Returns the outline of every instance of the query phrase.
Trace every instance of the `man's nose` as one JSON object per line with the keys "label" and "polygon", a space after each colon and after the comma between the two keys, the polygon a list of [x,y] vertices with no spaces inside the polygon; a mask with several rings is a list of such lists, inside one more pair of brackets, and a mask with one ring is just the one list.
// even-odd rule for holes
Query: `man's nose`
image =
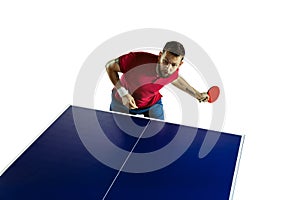
{"label": "man's nose", "polygon": [[172,68],[172,64],[168,63],[166,67],[168,71]]}

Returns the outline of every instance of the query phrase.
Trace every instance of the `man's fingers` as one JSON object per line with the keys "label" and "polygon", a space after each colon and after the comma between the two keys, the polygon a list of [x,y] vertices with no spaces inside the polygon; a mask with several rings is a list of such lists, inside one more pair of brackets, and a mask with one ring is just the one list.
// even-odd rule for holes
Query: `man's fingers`
{"label": "man's fingers", "polygon": [[129,94],[125,95],[123,98],[122,96],[122,101],[123,105],[124,105],[129,109],[134,109],[138,108],[136,105],[134,98]]}
{"label": "man's fingers", "polygon": [[206,97],[201,101],[206,102],[207,102],[209,98],[209,96],[207,94]]}
{"label": "man's fingers", "polygon": [[138,108],[135,103],[134,99],[131,99],[129,103],[129,104],[131,108],[131,109],[135,109]]}
{"label": "man's fingers", "polygon": [[203,102],[208,102],[209,98],[208,94],[206,93],[201,93],[201,95],[199,99],[198,99],[200,103]]}
{"label": "man's fingers", "polygon": [[202,102],[207,102],[209,100],[207,99],[203,99],[198,101],[201,103]]}

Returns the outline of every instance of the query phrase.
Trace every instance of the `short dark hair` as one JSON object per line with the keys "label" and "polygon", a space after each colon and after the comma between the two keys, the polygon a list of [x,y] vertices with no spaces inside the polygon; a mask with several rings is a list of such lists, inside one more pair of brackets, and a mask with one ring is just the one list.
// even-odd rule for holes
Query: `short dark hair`
{"label": "short dark hair", "polygon": [[170,41],[166,43],[163,49],[163,52],[167,51],[175,55],[176,56],[180,56],[184,57],[185,55],[185,50],[182,44],[176,41]]}

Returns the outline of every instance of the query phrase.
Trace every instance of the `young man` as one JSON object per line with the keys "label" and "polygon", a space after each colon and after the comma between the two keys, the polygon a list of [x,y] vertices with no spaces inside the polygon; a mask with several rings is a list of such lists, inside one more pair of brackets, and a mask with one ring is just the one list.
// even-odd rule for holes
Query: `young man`
{"label": "young man", "polygon": [[[166,43],[162,51],[157,55],[144,52],[131,52],[110,61],[106,64],[106,69],[110,79],[114,86],[112,93],[112,101],[110,106],[110,110],[124,113],[135,114],[142,114],[146,117],[154,118],[164,120],[164,116],[163,105],[161,99],[162,95],[158,92],[161,88],[170,83],[189,94],[201,102],[207,102],[209,97],[206,92],[200,93],[186,82],[178,73],[179,72],[179,68],[183,63],[183,59],[185,55],[185,50],[182,44],[176,41],[171,41]],[[118,74],[119,72],[123,73],[120,79]]]}

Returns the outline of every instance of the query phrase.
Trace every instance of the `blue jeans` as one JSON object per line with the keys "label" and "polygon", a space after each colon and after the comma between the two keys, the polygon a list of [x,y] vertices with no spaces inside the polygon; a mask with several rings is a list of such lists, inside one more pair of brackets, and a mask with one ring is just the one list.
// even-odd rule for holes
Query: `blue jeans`
{"label": "blue jeans", "polygon": [[110,106],[110,111],[114,111],[123,113],[136,115],[137,114],[141,114],[145,116],[146,117],[153,118],[157,119],[164,120],[164,116],[163,105],[161,100],[157,101],[156,104],[153,105],[149,107],[140,109],[129,109],[121,103],[115,99],[114,95],[112,93],[112,100]]}

